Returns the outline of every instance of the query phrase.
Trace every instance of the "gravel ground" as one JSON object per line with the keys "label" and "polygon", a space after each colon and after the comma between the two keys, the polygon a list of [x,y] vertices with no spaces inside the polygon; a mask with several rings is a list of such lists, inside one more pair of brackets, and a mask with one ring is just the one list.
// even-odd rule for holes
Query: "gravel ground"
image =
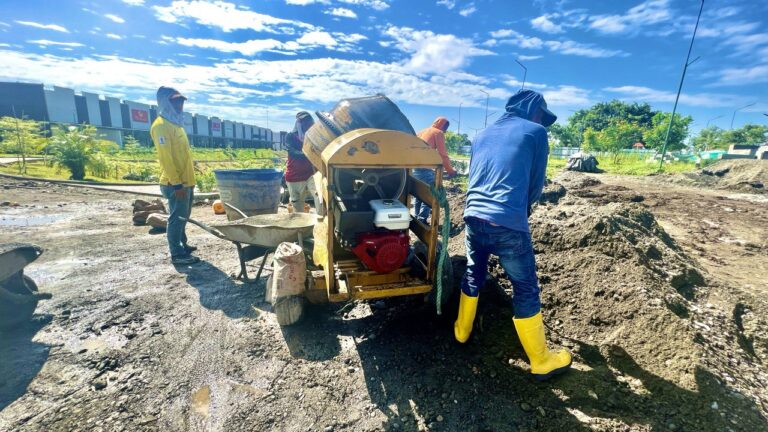
{"label": "gravel ground", "polygon": [[[552,344],[574,351],[574,370],[550,383],[537,383],[529,377],[525,356],[514,332],[508,305],[509,288],[499,270],[483,292],[474,335],[467,345],[457,345],[452,336],[453,309],[439,317],[420,297],[311,307],[298,325],[281,329],[264,298],[264,283],[244,284],[231,278],[238,268],[235,247],[191,226],[187,229],[203,263],[178,270],[169,263],[165,238],[131,225],[131,195],[35,182],[1,179],[0,231],[4,241],[34,242],[47,250],[26,272],[55,298],[41,303],[32,323],[0,335],[0,430],[58,431],[225,430],[345,431],[388,430],[504,431],[562,430],[639,431],[661,430],[744,431],[767,430],[768,343],[765,203],[711,191],[623,178],[575,176],[558,179],[532,218],[547,323]],[[454,237],[448,247],[461,274],[463,227],[454,217]],[[195,207],[192,216],[205,222],[217,220],[208,207]],[[455,190],[451,206],[460,212],[461,198]]]}

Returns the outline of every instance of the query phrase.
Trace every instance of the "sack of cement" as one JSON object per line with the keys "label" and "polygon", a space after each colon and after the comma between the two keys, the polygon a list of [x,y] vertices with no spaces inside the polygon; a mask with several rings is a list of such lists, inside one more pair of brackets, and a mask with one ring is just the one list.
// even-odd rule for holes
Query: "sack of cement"
{"label": "sack of cement", "polygon": [[279,325],[290,325],[296,323],[302,316],[304,304],[303,293],[305,289],[306,277],[306,263],[303,250],[298,244],[284,242],[279,245],[274,255],[273,274],[267,281],[266,302],[272,303]]}
{"label": "sack of cement", "polygon": [[599,171],[597,167],[599,163],[597,159],[591,154],[576,153],[570,157],[566,165],[566,169],[572,171],[595,173],[598,173]]}
{"label": "sack of cement", "polygon": [[151,213],[146,219],[146,224],[152,227],[157,228],[167,228],[168,215],[160,213]]}

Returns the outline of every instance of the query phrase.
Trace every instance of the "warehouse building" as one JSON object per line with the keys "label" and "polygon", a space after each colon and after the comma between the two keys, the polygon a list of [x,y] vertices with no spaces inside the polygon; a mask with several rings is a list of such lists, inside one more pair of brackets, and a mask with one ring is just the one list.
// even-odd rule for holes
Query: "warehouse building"
{"label": "warehouse building", "polygon": [[[122,145],[125,136],[132,135],[144,145],[152,145],[149,133],[152,122],[157,118],[157,106],[86,92],[78,94],[72,89],[56,86],[48,88],[41,84],[0,82],[0,117],[7,116],[23,117],[52,125],[70,125],[89,124],[95,126],[103,137]],[[281,133],[274,133],[269,129],[204,115],[184,112],[184,128],[192,145],[198,147],[269,148],[279,148]]]}

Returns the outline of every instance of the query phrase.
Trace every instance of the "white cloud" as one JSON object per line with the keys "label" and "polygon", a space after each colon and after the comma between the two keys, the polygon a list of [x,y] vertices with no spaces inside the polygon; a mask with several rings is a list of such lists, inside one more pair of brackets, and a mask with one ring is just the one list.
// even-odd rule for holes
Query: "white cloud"
{"label": "white cloud", "polygon": [[298,5],[303,6],[316,3],[325,4],[330,4],[330,0],[286,0],[286,4],[293,5]]}
{"label": "white cloud", "polygon": [[449,34],[436,34],[430,31],[419,31],[405,27],[390,27],[385,30],[384,34],[396,40],[395,48],[412,55],[403,65],[409,70],[418,73],[444,73],[460,69],[468,63],[470,58],[476,56],[495,55],[493,52],[476,47],[472,41]]}
{"label": "white cloud", "polygon": [[608,34],[627,33],[635,32],[641,27],[656,24],[670,20],[673,16],[669,6],[669,0],[648,0],[630,9],[624,15],[598,15],[591,17],[589,27],[602,33]]}
{"label": "white cloud", "polygon": [[[728,68],[720,72],[720,77],[716,84],[718,85],[725,86],[753,85],[761,83],[768,83],[768,64],[764,64],[755,66],[743,68]],[[766,48],[763,54],[768,54],[768,48]],[[765,58],[763,55],[763,61]]]}
{"label": "white cloud", "polygon": [[51,30],[64,33],[69,33],[69,30],[62,26],[54,24],[43,24],[35,22],[29,21],[14,21],[18,24],[26,26],[33,27],[41,29]]}
{"label": "white cloud", "polygon": [[564,85],[554,89],[545,89],[541,91],[550,108],[557,107],[584,107],[592,105],[592,101],[590,98],[589,91],[578,87],[568,85]]}
{"label": "white cloud", "polygon": [[284,44],[274,39],[252,40],[239,43],[210,39],[181,38],[177,38],[173,41],[183,46],[214,49],[223,52],[237,52],[245,56],[252,56],[260,52],[269,51],[280,50],[284,48]]}
{"label": "white cloud", "polygon": [[537,37],[527,36],[516,31],[508,29],[497,30],[490,34],[501,39],[487,40],[483,45],[490,46],[494,46],[498,44],[504,44],[517,46],[526,49],[540,49],[545,48],[556,54],[580,56],[594,58],[603,58],[629,55],[619,50],[611,50],[600,48],[590,44],[584,44],[569,40],[543,40]]}
{"label": "white cloud", "polygon": [[131,6],[140,6],[144,4],[145,0],[121,0],[122,2]]}
{"label": "white cloud", "polygon": [[311,29],[315,27],[303,22],[278,18],[244,9],[232,3],[221,1],[193,0],[175,0],[168,7],[154,6],[157,18],[162,21],[172,23],[179,23],[189,19],[199,24],[219,28],[226,33],[236,30],[248,29],[261,32],[291,34],[295,32],[295,28]]}
{"label": "white cloud", "polygon": [[544,56],[536,55],[521,55],[517,58],[521,61],[530,61],[539,59],[543,57]]}
{"label": "white cloud", "polygon": [[122,36],[112,33],[107,33],[106,36],[107,37],[111,39],[120,40],[124,39],[123,38]]}
{"label": "white cloud", "polygon": [[51,46],[72,47],[83,47],[84,45],[80,43],[72,42],[62,42],[46,40],[42,39],[43,40],[28,40],[27,43],[32,44],[43,46]]}
{"label": "white cloud", "polygon": [[337,41],[328,33],[324,31],[314,31],[303,34],[296,42],[303,45],[318,46],[322,46],[330,49],[337,45]]}
{"label": "white cloud", "polygon": [[512,30],[508,29],[500,29],[502,30],[493,31],[489,34],[493,37],[496,38],[504,38],[512,35],[516,33]]}
{"label": "white cloud", "polygon": [[556,34],[561,33],[564,31],[561,25],[553,23],[547,15],[542,15],[530,21],[533,28],[547,33]]}
{"label": "white cloud", "polygon": [[120,23],[119,24],[125,23],[125,20],[122,18],[116,15],[112,14],[105,14],[104,17],[116,23]]}
{"label": "white cloud", "polygon": [[345,8],[333,8],[329,10],[326,10],[324,13],[335,16],[355,19],[358,18],[357,14],[353,11],[349,9]]}
{"label": "white cloud", "polygon": [[475,3],[471,3],[470,5],[465,8],[461,9],[459,12],[459,14],[465,17],[468,17],[473,14],[477,11],[477,9],[474,4]]}
{"label": "white cloud", "polygon": [[[225,115],[233,120],[246,121],[253,119],[254,106],[263,107],[272,98],[285,96],[312,104],[319,109],[347,97],[384,93],[397,102],[433,106],[456,106],[463,102],[465,106],[484,106],[484,98],[479,89],[487,91],[495,98],[509,96],[510,90],[482,86],[483,78],[464,73],[437,74],[431,77],[423,77],[412,74],[401,64],[333,59],[296,59],[277,61],[238,59],[229,61],[221,60],[209,66],[189,65],[168,62],[156,64],[117,56],[67,57],[0,49],[0,56],[15,68],[0,68],[0,80],[20,80],[49,83],[111,95],[128,94],[137,99],[143,94],[154,95],[158,83],[146,77],[166,77],[166,84],[175,87],[191,98],[190,109],[202,109],[207,106],[212,107],[199,112],[209,115]],[[293,123],[294,110],[280,119],[279,108],[270,108],[271,126],[275,121],[287,128]],[[209,102],[209,95],[215,94],[241,98],[242,102],[231,106]]]}
{"label": "white cloud", "polygon": [[[628,86],[610,87],[603,89],[606,91],[620,94],[620,98],[626,100],[665,103],[673,103],[677,93],[653,89],[647,87],[626,85]],[[725,94],[704,93],[694,94],[682,93],[680,96],[680,103],[690,106],[713,108],[721,108],[733,106],[742,102],[744,98],[740,96]]]}
{"label": "white cloud", "polygon": [[619,56],[626,56],[627,54],[619,50],[611,50],[595,47],[589,44],[583,44],[573,41],[547,41],[546,46],[550,51],[566,55],[572,55],[593,58],[605,58]]}
{"label": "white cloud", "polygon": [[436,5],[440,5],[444,6],[449,9],[449,10],[454,8],[456,3],[455,0],[438,0]]}
{"label": "white cloud", "polygon": [[384,10],[390,7],[387,1],[380,0],[337,0],[338,2],[347,4],[356,5],[367,7],[374,9],[379,11]]}

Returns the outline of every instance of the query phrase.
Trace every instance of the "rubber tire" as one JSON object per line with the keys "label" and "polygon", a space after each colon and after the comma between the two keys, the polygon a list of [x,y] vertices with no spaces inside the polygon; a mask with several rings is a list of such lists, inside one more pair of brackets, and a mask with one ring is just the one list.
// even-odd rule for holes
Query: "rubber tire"
{"label": "rubber tire", "polygon": [[[19,305],[13,304],[0,304],[0,328],[7,329],[26,322],[30,320],[33,315],[38,303],[37,299],[36,301]],[[34,281],[27,275],[22,275],[24,285],[17,284],[2,287],[15,294],[27,294],[28,290],[34,292],[38,292],[38,287]]]}

